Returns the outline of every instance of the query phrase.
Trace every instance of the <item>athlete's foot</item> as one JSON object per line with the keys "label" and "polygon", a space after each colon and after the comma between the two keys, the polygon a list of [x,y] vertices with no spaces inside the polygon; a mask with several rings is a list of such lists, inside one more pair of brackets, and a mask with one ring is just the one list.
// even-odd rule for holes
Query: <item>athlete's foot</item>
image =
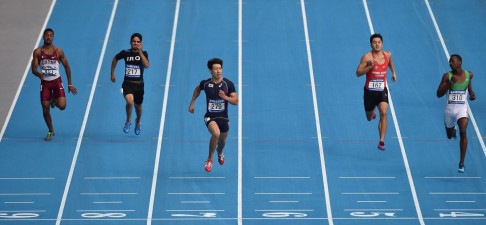
{"label": "athlete's foot", "polygon": [[141,131],[141,124],[136,124],[135,129],[134,131],[136,135],[139,135]]}
{"label": "athlete's foot", "polygon": [[459,164],[458,171],[460,173],[464,173],[465,171],[465,165],[463,164]]}
{"label": "athlete's foot", "polygon": [[213,161],[210,160],[206,161],[205,168],[205,169],[207,172],[211,172],[212,168],[212,162]]}
{"label": "athlete's foot", "polygon": [[48,131],[48,132],[45,138],[44,137],[45,141],[51,141],[54,135],[55,135],[54,131]]}
{"label": "athlete's foot", "polygon": [[218,161],[220,165],[223,165],[224,163],[224,154],[220,153],[222,154],[218,155]]}
{"label": "athlete's foot", "polygon": [[130,129],[131,122],[127,121],[126,121],[124,125],[123,131],[125,132],[123,133],[128,133]]}
{"label": "athlete's foot", "polygon": [[380,141],[377,147],[378,149],[384,151],[385,150],[385,146],[384,141]]}

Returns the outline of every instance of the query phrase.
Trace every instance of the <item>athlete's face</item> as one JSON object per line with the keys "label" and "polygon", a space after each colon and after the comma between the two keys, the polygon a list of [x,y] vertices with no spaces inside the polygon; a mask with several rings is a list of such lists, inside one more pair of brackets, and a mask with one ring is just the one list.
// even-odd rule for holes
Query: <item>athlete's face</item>
{"label": "athlete's face", "polygon": [[48,32],[45,32],[43,37],[45,45],[46,44],[52,44],[54,37],[54,33],[50,31],[46,31]]}
{"label": "athlete's face", "polygon": [[462,63],[460,59],[457,57],[451,57],[449,61],[450,68],[453,70],[457,70],[457,69],[461,68]]}
{"label": "athlete's face", "polygon": [[133,50],[137,50],[141,48],[141,44],[142,44],[139,37],[134,37],[131,41],[131,47]]}
{"label": "athlete's face", "polygon": [[214,80],[215,79],[220,79],[222,76],[222,66],[219,64],[213,64],[212,67],[212,69],[210,69],[210,72]]}
{"label": "athlete's face", "polygon": [[382,45],[383,47],[382,40],[380,38],[376,37],[377,38],[373,38],[371,43],[371,47],[373,51],[377,52],[382,50]]}

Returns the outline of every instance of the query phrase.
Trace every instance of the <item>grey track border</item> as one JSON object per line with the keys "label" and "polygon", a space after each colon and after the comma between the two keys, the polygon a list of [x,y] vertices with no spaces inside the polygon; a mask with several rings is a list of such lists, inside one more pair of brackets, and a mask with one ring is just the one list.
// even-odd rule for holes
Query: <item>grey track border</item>
{"label": "grey track border", "polygon": [[[6,119],[9,111],[13,103],[15,96],[25,72],[26,68],[30,62],[30,58],[53,0],[0,0],[0,28],[2,35],[0,35],[0,91],[0,129],[5,125]],[[30,78],[31,73],[29,73],[26,79]],[[39,113],[42,113],[40,106],[39,107]]]}

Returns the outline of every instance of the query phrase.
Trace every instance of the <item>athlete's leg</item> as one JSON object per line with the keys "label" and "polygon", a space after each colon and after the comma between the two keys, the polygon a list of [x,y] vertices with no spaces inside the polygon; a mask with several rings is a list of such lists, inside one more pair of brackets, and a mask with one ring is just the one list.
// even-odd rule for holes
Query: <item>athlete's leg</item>
{"label": "athlete's leg", "polygon": [[135,104],[136,118],[136,125],[140,125],[141,123],[141,118],[143,109],[142,108],[142,104],[136,104],[135,102],[134,106]]}
{"label": "athlete's leg", "polygon": [[378,125],[379,134],[380,138],[380,142],[384,142],[386,134],[387,128],[387,113],[388,103],[386,102],[380,102],[378,105],[379,115],[380,113],[380,119]]}
{"label": "athlete's leg", "polygon": [[446,134],[448,139],[452,139],[452,138],[456,137],[456,132],[457,132],[454,126],[450,128],[449,129],[446,125],[445,130],[446,128]]}
{"label": "athlete's leg", "polygon": [[214,152],[216,149],[219,140],[221,135],[219,127],[216,122],[217,121],[211,121],[208,125],[208,130],[211,134],[211,136],[209,144],[208,161],[210,161],[212,162]]}
{"label": "athlete's leg", "polygon": [[218,138],[217,150],[218,156],[222,154],[223,154],[224,148],[226,143],[226,139],[228,135],[229,132],[224,132],[226,133],[221,133],[219,139]]}
{"label": "athlete's leg", "polygon": [[59,97],[57,99],[56,97],[55,103],[56,101],[55,105],[61,110],[64,110],[66,107],[66,97]]}
{"label": "athlete's leg", "polygon": [[50,101],[41,101],[42,109],[43,113],[43,117],[48,128],[50,132],[52,132],[54,131],[52,123],[52,119],[50,113]]}
{"label": "athlete's leg", "polygon": [[460,132],[460,160],[459,164],[463,165],[464,163],[465,158],[467,149],[468,141],[466,133],[466,131],[468,124],[468,118],[464,117],[458,120],[458,124]]}
{"label": "athlete's leg", "polygon": [[365,111],[368,122],[369,121],[373,120],[376,116],[375,111],[375,109],[371,110],[373,111]]}
{"label": "athlete's leg", "polygon": [[132,110],[134,103],[134,98],[133,94],[127,94],[125,95],[126,105],[126,121],[131,122],[132,116]]}

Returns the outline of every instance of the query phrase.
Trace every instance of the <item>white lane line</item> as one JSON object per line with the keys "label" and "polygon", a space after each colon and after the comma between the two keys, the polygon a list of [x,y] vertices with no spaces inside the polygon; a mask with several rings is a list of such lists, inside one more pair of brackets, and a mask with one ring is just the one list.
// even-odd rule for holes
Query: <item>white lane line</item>
{"label": "white lane line", "polygon": [[80,193],[80,195],[138,195],[138,193],[122,193],[124,192],[116,193],[103,193],[99,192],[101,193]]}
{"label": "white lane line", "polygon": [[452,203],[474,203],[477,201],[468,201],[454,200],[449,200],[445,202]]}
{"label": "white lane line", "polygon": [[430,195],[486,195],[486,193],[484,192],[429,192]]}
{"label": "white lane line", "polygon": [[270,192],[272,193],[268,192],[270,193],[253,193],[256,195],[312,195],[312,193],[293,193],[277,192]]}
{"label": "white lane line", "polygon": [[152,221],[154,201],[155,201],[155,196],[159,166],[160,159],[164,130],[168,99],[169,91],[173,60],[177,29],[180,5],[180,0],[177,0],[175,10],[174,16],[174,20],[172,32],[170,49],[166,76],[166,80],[164,92],[164,97],[163,101],[161,118],[158,137],[156,154],[154,163],[154,167],[152,180],[152,184],[150,194],[150,198],[148,207],[147,220],[147,225],[151,225]]}
{"label": "white lane line", "polygon": [[224,179],[227,177],[169,177],[169,179]]}
{"label": "white lane line", "polygon": [[238,173],[237,196],[237,218],[238,216],[237,224],[242,225],[243,211],[242,207],[243,197],[242,191],[243,187],[242,183],[243,177],[242,169],[243,159],[243,147],[242,142],[243,138],[243,129],[242,131],[243,123],[242,119],[243,111],[243,88],[244,86],[242,77],[243,75],[243,70],[242,66],[243,56],[242,52],[243,50],[243,0],[238,0],[238,95],[239,99],[238,110]]}
{"label": "white lane line", "polygon": [[44,196],[51,195],[51,193],[0,193],[0,196]]}
{"label": "white lane line", "polygon": [[253,177],[256,179],[308,179],[311,177]]}
{"label": "white lane line", "polygon": [[56,178],[50,177],[30,177],[32,178],[26,177],[16,177],[18,178],[14,177],[10,178],[2,177],[4,178],[0,178],[0,180],[53,180]]}
{"label": "white lane line", "polygon": [[[0,142],[2,141],[5,131],[10,119],[17,102],[19,96],[23,86],[24,86],[25,80],[28,74],[30,73],[32,57],[32,53],[27,64],[22,78],[17,89],[15,96],[11,105],[8,113],[2,128],[0,132]],[[56,4],[56,0],[53,0],[50,7],[45,19],[37,40],[33,50],[39,46],[42,38],[43,38],[43,33],[47,26],[47,24],[50,19],[53,9]]]}
{"label": "white lane line", "polygon": [[273,203],[297,203],[301,201],[289,200],[271,200],[268,202]]}
{"label": "white lane line", "polygon": [[171,212],[187,212],[185,211],[190,212],[223,212],[226,210],[212,209],[214,210],[202,209],[193,209],[187,210],[181,209],[183,210],[177,209],[179,210],[166,210],[164,211]]}
{"label": "white lane line", "polygon": [[167,193],[170,195],[224,195],[227,193],[219,193],[217,192],[213,193],[205,192],[188,192],[186,193]]}
{"label": "white lane line", "polygon": [[359,201],[359,200],[355,202],[360,203],[386,203],[387,201],[378,200],[372,201]]}
{"label": "white lane line", "polygon": [[4,204],[32,204],[35,202],[4,202]]}
{"label": "white lane line", "polygon": [[303,21],[303,25],[305,38],[307,55],[309,71],[310,80],[312,85],[311,86],[313,101],[314,111],[314,115],[316,128],[316,132],[319,149],[320,162],[324,193],[325,201],[326,212],[328,217],[328,224],[333,225],[332,211],[331,207],[331,203],[329,194],[329,190],[327,174],[325,160],[321,129],[318,105],[317,102],[317,96],[316,92],[314,76],[313,63],[308,30],[307,19],[305,5],[305,1],[301,0],[300,4],[301,6]]}
{"label": "white lane line", "polygon": [[398,192],[344,192],[340,194],[347,195],[397,195],[401,193]]}
{"label": "white lane line", "polygon": [[345,209],[342,211],[349,211],[353,212],[362,211],[403,211],[403,209]]}
{"label": "white lane line", "polygon": [[394,179],[397,177],[338,177],[341,179]]}
{"label": "white lane line", "polygon": [[[392,98],[391,91],[389,88],[388,92],[389,100],[389,106],[394,124],[395,124],[395,128],[403,160],[406,171],[413,200],[418,219],[421,225],[425,225],[419,202],[414,183],[407,156],[400,129],[396,115]],[[369,25],[371,34],[375,34],[373,26],[368,8],[366,0],[363,0],[363,4],[364,4]]]}
{"label": "white lane line", "polygon": [[100,202],[96,201],[92,203],[95,204],[121,204],[124,202],[120,201],[106,201]]}
{"label": "white lane line", "polygon": [[210,203],[210,201],[180,201],[181,204],[206,204]]}
{"label": "white lane line", "polygon": [[312,212],[315,210],[311,209],[263,209],[259,210],[257,209],[253,211],[258,212],[283,212],[287,211],[294,212]]}
{"label": "white lane line", "polygon": [[481,177],[423,177],[426,179],[481,179]]}
{"label": "white lane line", "polygon": [[450,209],[434,209],[434,211],[449,211],[447,212],[456,211],[486,211],[486,209],[456,209],[452,208]]}
{"label": "white lane line", "polygon": [[[111,210],[105,209],[107,210],[103,209],[93,210],[89,209],[85,210],[79,209],[74,211],[79,212],[134,212],[137,210],[123,209],[109,209]],[[69,220],[68,218],[67,220]]]}
{"label": "white lane line", "polygon": [[89,180],[117,180],[134,179],[140,179],[140,177],[85,177],[82,179]]}
{"label": "white lane line", "polygon": [[96,72],[90,94],[80,132],[78,138],[76,147],[71,164],[64,190],[58,213],[56,221],[56,225],[60,225],[62,218],[64,209],[67,199],[68,194],[78,157],[86,126],[87,121],[89,116],[92,103],[96,89],[98,79],[105,54],[106,49],[110,34],[118,3],[118,0],[115,0],[114,3],[105,36],[97,67]]}
{"label": "white lane line", "polygon": [[[430,15],[436,31],[440,40],[442,46],[448,62],[450,57],[449,53],[436,20],[433,12],[431,8],[428,0],[424,0],[425,2]],[[466,98],[466,103],[468,110],[469,118],[470,118],[479,141],[483,151],[483,152],[486,157],[486,147],[483,139],[476,122],[474,116],[467,99]]]}
{"label": "white lane line", "polygon": [[19,213],[28,212],[33,212],[31,213],[38,212],[46,212],[46,210],[0,210],[0,213],[14,213],[21,212]]}

